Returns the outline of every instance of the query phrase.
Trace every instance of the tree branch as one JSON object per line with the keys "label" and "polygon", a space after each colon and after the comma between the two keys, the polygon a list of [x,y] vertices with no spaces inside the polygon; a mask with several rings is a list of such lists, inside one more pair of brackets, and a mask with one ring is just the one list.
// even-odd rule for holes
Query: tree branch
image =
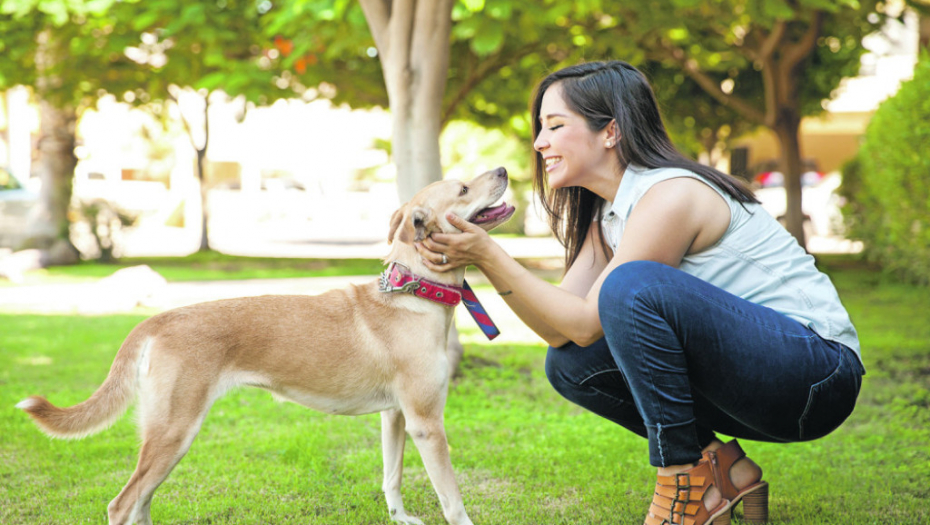
{"label": "tree branch", "polygon": [[417,0],[412,27],[412,36],[410,40],[409,61],[413,76],[419,108],[430,108],[426,113],[435,116],[436,134],[440,131],[441,110],[449,72],[450,50],[451,46],[450,37],[451,33],[453,0]]}
{"label": "tree branch", "polygon": [[801,38],[793,44],[785,46],[782,56],[782,71],[787,72],[792,70],[812,52],[821,33],[824,21],[824,11],[818,10],[813,13],[813,17],[809,26]]}
{"label": "tree branch", "polygon": [[746,101],[738,97],[723,92],[718,82],[699,68],[694,60],[687,57],[684,51],[663,41],[662,46],[666,51],[668,57],[678,62],[684,72],[709,94],[724,106],[730,107],[751,121],[764,124],[765,120],[765,115]]}
{"label": "tree branch", "polygon": [[196,152],[199,148],[195,143],[193,136],[192,128],[182,109],[181,108],[178,96],[171,92],[170,88],[167,88],[168,96],[178,107],[178,111],[184,128],[186,132],[192,147]]}
{"label": "tree branch", "polygon": [[[488,57],[481,61],[478,67],[471,70],[473,72],[464,81],[444,109],[441,119],[441,126],[444,127],[451,119],[457,107],[475,87],[491,75],[507,65],[501,52],[497,52],[492,57]],[[510,63],[514,63],[518,61],[523,57],[537,49],[537,43],[531,43],[507,56]]]}
{"label": "tree branch", "polygon": [[[447,74],[451,28],[451,14],[454,0],[418,0],[414,17],[414,26],[413,39],[411,43],[411,63],[416,64],[418,68],[423,68],[442,75],[443,80]],[[445,52],[436,52],[440,50],[445,50]]]}
{"label": "tree branch", "polygon": [[382,54],[386,55],[388,52],[387,29],[391,15],[390,8],[391,0],[360,0],[360,3],[376,46]]}
{"label": "tree branch", "polygon": [[410,61],[411,41],[414,28],[414,16],[417,0],[393,0],[387,28],[387,35],[389,51],[384,57],[392,61],[401,60],[395,63],[399,71],[408,70]]}
{"label": "tree branch", "polygon": [[764,36],[759,54],[759,60],[765,60],[770,59],[781,44],[787,30],[787,22],[783,20],[778,20],[771,33]]}

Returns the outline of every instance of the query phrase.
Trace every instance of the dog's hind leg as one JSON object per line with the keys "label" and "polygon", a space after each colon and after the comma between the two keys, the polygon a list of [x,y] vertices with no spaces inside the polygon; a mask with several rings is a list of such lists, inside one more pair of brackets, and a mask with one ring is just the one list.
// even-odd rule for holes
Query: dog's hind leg
{"label": "dog's hind leg", "polygon": [[198,388],[199,392],[193,392],[183,388],[174,388],[167,394],[154,399],[153,407],[140,406],[140,422],[142,437],[142,444],[136,469],[120,493],[108,506],[109,525],[151,525],[150,508],[153,494],[187,452],[200,429],[203,421],[212,404],[207,388]]}
{"label": "dog's hind leg", "polygon": [[381,412],[382,429],[382,448],[384,468],[384,476],[382,488],[387,502],[391,520],[400,523],[416,525],[423,525],[420,520],[412,516],[407,515],[403,505],[401,491],[403,463],[403,456],[406,438],[404,416],[400,410],[393,409]]}

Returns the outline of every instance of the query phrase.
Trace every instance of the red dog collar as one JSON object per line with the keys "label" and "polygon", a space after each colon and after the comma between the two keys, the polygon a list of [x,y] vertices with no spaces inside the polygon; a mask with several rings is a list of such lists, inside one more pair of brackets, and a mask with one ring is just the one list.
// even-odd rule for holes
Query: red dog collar
{"label": "red dog collar", "polygon": [[412,273],[408,267],[400,263],[392,262],[388,268],[380,275],[379,290],[386,293],[392,293],[396,292],[409,293],[436,302],[445,306],[454,307],[462,301],[462,288],[456,286],[443,284],[428,280]]}
{"label": "red dog collar", "polygon": [[452,308],[463,302],[476,323],[489,340],[494,339],[500,332],[485,310],[467,282],[463,281],[463,286],[446,285],[425,279],[412,273],[408,267],[400,263],[392,262],[386,270],[381,274],[379,282],[379,291],[386,293],[402,292],[412,294]]}

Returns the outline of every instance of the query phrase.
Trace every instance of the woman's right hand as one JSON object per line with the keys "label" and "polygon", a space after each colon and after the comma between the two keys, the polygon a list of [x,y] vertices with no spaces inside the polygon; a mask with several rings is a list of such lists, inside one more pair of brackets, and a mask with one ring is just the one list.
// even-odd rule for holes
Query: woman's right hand
{"label": "woman's right hand", "polygon": [[417,251],[423,259],[424,264],[431,270],[442,272],[463,266],[474,265],[480,267],[487,261],[492,241],[486,231],[480,227],[465,220],[450,212],[446,217],[452,225],[459,229],[462,233],[434,233],[421,242],[416,244]]}

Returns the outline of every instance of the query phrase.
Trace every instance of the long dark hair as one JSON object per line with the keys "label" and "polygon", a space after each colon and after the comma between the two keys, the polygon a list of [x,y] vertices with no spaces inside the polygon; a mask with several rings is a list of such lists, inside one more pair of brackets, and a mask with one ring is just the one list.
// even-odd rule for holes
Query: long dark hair
{"label": "long dark hair", "polygon": [[[615,150],[622,168],[631,163],[648,168],[668,167],[685,169],[698,174],[742,204],[758,202],[750,190],[735,178],[686,157],[673,145],[663,124],[652,88],[644,75],[632,65],[622,61],[584,63],[562,69],[551,74],[541,81],[536,89],[531,109],[534,141],[541,131],[540,113],[543,95],[555,83],[560,83],[566,105],[585,119],[589,128],[595,132],[603,130],[612,120],[616,121],[619,141]],[[534,189],[548,216],[549,223],[555,236],[566,249],[565,263],[566,270],[575,262],[593,221],[597,220],[599,229],[604,199],[583,187],[549,188],[542,153],[536,152],[534,159]]]}

